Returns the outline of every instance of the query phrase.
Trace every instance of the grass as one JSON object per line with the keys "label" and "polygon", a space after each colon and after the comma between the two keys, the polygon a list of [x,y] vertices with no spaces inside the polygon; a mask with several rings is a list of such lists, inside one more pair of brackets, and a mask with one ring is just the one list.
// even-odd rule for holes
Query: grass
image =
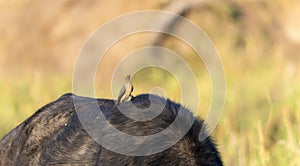
{"label": "grass", "polygon": [[[276,78],[285,77],[282,73],[277,71],[286,66],[285,62],[278,59],[276,63],[272,63],[267,69],[255,66],[251,69],[245,69],[245,73],[234,70],[226,69],[227,81],[227,97],[224,111],[218,127],[213,134],[219,146],[225,165],[299,165],[300,161],[298,157],[300,153],[300,124],[299,101],[300,88],[297,83],[299,76],[298,70],[294,77],[279,80]],[[45,78],[36,75],[31,76],[33,77],[0,79],[0,91],[6,95],[1,95],[0,100],[0,106],[2,110],[0,114],[1,119],[0,124],[0,137],[2,137],[9,131],[31,115],[40,107],[57,98],[64,93],[71,92],[71,79],[66,79],[62,76],[52,76]],[[138,78],[145,72],[151,72],[146,70],[137,75],[133,82],[138,85],[136,94],[150,88],[152,85],[140,85],[144,82]],[[178,89],[175,81],[170,80],[171,90],[167,87],[163,87],[167,92],[167,96],[179,100],[178,92],[172,93],[172,89]],[[210,90],[205,91],[205,85],[199,85],[203,96],[209,96]],[[158,79],[160,74],[165,75],[166,73],[154,69],[152,72]],[[203,110],[207,109],[209,105],[207,105],[198,111],[200,116],[205,117]]]}
{"label": "grass", "polygon": [[[277,25],[285,25],[280,23],[281,14],[274,14],[278,10],[289,11],[285,7],[285,1],[275,1],[271,3],[264,2],[260,3],[252,2],[245,3],[232,1],[209,5],[191,13],[188,17],[199,25],[212,39],[219,51],[222,58],[226,75],[226,100],[224,110],[218,126],[213,132],[225,165],[248,165],[252,166],[279,165],[300,165],[300,81],[300,74],[298,52],[294,43],[289,40]],[[13,40],[0,39],[0,47],[1,55],[13,55],[9,58],[0,55],[0,92],[3,92],[0,96],[0,138],[35,112],[40,107],[56,99],[65,93],[72,91],[72,67],[79,49],[81,45],[88,36],[98,25],[97,21],[101,14],[84,17],[84,22],[90,26],[83,26],[80,18],[75,19],[65,11],[59,18],[60,22],[50,21],[55,25],[53,31],[47,21],[39,26],[33,31],[28,31],[28,36],[34,40],[19,41]],[[201,96],[201,105],[199,110],[193,110],[197,116],[205,117],[209,108],[211,90],[209,76],[202,63],[189,48],[185,47],[174,39],[169,39],[164,46],[179,52],[190,65],[196,75]],[[133,79],[135,87],[134,94],[146,93],[155,86],[160,86],[165,90],[167,97],[178,102],[181,100],[177,82],[170,74],[163,70],[150,68],[138,72]],[[125,39],[110,50],[114,56],[108,56],[113,58],[107,60],[107,66],[112,67],[111,63],[121,58],[119,53],[130,52],[129,47],[133,41],[139,41],[133,44],[139,45],[142,40],[133,36],[130,41]],[[109,81],[111,69],[99,73],[101,78],[96,80],[96,90],[98,97],[111,98]],[[142,3],[137,2],[128,9],[124,6],[124,12],[139,8],[134,5],[145,8]],[[107,13],[100,24],[107,18],[121,14],[114,10],[115,13]],[[42,27],[47,27],[45,32],[52,31],[54,35],[44,36]],[[15,29],[17,36],[23,34],[21,30]],[[21,27],[17,24],[6,24],[12,27]],[[106,8],[109,4],[99,5],[92,5]],[[84,10],[78,5],[77,12]],[[31,56],[20,56],[22,52]],[[100,87],[109,87],[102,91]],[[153,1],[153,6],[160,6]],[[67,27],[74,27],[74,32]],[[101,12],[98,8],[93,10]],[[25,15],[26,19],[32,19]]]}
{"label": "grass", "polygon": [[0,100],[0,104],[2,111],[0,111],[0,115],[1,119],[0,124],[0,137],[2,138],[6,133],[33,114],[37,109],[46,104],[54,100],[64,93],[71,91],[71,84],[66,80],[61,81],[61,77],[54,77],[48,78],[46,83],[41,79],[37,76],[27,78],[8,78],[0,80],[0,91],[5,95],[1,95]]}

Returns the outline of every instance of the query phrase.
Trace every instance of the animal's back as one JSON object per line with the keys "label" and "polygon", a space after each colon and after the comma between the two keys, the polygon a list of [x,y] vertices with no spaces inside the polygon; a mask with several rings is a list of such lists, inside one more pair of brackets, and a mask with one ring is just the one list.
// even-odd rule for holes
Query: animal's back
{"label": "animal's back", "polygon": [[[79,97],[71,94],[67,94],[55,101],[43,107],[32,116],[11,132],[6,137],[0,141],[0,165],[47,165],[58,164],[73,165],[77,164],[82,165],[222,165],[221,157],[212,139],[209,137],[204,141],[199,141],[198,136],[199,132],[203,125],[203,121],[198,119],[193,122],[192,126],[187,132],[184,137],[171,147],[157,153],[144,156],[134,156],[124,155],[111,151],[97,143],[86,131],[83,127],[78,117],[79,112],[76,112],[73,99],[77,99],[76,107],[85,108],[81,110],[90,109],[91,103],[95,102],[95,99]],[[166,105],[160,115],[153,119],[148,121],[141,122],[133,120],[127,117],[115,107],[113,100],[100,99],[96,100],[106,118],[105,120],[109,121],[115,128],[129,135],[141,136],[145,136],[161,132],[172,124],[176,117],[181,116],[178,113],[180,105],[170,101],[155,96],[151,96],[163,101],[166,101]],[[140,109],[148,108],[150,105],[149,95],[138,95],[131,102]],[[183,116],[190,113],[187,109],[183,109]],[[106,137],[113,137],[115,133],[107,133]],[[98,125],[96,121],[90,120],[91,124]],[[174,130],[181,130],[180,126],[175,126]],[[95,129],[94,134],[100,134],[102,133]],[[102,132],[106,132],[106,128],[102,128]],[[127,111],[134,113],[135,109]],[[90,115],[96,119],[96,116]],[[125,105],[124,109],[128,108]]]}

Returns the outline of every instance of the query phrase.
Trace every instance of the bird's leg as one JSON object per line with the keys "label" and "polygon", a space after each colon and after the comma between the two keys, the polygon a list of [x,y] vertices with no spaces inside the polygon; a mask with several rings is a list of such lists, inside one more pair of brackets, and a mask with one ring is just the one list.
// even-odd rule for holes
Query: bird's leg
{"label": "bird's leg", "polygon": [[135,97],[134,96],[130,94],[129,99],[130,100],[131,100]]}
{"label": "bird's leg", "polygon": [[122,101],[123,102],[133,100],[131,99],[135,97],[134,96],[130,94],[130,95],[125,97]]}
{"label": "bird's leg", "polygon": [[130,96],[125,96],[127,97],[123,97],[125,98],[121,101],[124,102],[128,101],[128,100]]}

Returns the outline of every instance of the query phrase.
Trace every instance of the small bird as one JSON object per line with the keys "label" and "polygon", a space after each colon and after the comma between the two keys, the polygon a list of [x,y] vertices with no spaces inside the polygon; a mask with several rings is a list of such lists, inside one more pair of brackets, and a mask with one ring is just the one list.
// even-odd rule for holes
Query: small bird
{"label": "small bird", "polygon": [[123,85],[119,93],[118,100],[116,106],[117,106],[121,103],[127,101],[132,97],[134,97],[131,94],[134,88],[131,82],[130,75],[127,75],[127,77],[125,77],[125,80]]}

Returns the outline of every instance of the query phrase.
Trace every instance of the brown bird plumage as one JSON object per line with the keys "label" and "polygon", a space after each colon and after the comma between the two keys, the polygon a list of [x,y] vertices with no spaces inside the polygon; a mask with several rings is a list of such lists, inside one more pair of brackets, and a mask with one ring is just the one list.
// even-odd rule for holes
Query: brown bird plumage
{"label": "brown bird plumage", "polygon": [[123,102],[128,101],[132,96],[131,94],[134,88],[131,82],[130,75],[127,75],[127,77],[125,77],[125,80],[123,85],[119,93],[118,100],[116,106]]}

